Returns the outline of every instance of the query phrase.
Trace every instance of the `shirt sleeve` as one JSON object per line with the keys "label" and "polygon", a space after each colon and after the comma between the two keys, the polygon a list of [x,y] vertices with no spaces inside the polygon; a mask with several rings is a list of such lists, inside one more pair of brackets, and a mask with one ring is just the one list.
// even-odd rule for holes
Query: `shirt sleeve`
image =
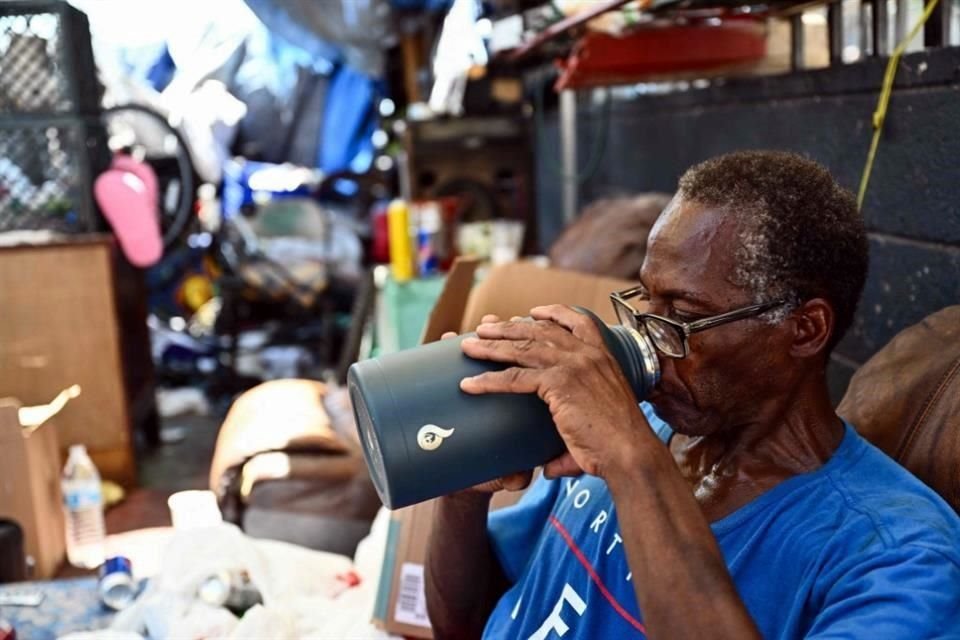
{"label": "shirt sleeve", "polygon": [[552,510],[560,490],[560,480],[547,480],[541,474],[516,504],[491,512],[488,517],[488,533],[492,547],[508,579],[513,584],[522,573],[534,551],[546,527],[548,517]]}
{"label": "shirt sleeve", "polygon": [[913,545],[904,545],[896,549],[889,549],[862,560],[845,563],[849,568],[834,572],[823,595],[824,603],[807,636],[808,640],[858,640],[862,638],[882,638],[911,640],[960,639],[960,567],[954,558],[936,549]]}
{"label": "shirt sleeve", "polygon": [[673,433],[672,428],[656,414],[654,407],[648,402],[641,402],[639,406],[650,426],[657,436],[664,444],[668,443]]}

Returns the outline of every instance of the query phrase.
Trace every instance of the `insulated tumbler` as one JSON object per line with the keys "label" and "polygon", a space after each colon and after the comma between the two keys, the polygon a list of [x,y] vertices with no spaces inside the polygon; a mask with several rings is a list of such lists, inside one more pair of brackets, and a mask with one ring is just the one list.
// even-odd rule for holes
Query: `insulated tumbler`
{"label": "insulated tumbler", "polygon": [[[529,470],[562,454],[565,449],[546,404],[535,394],[502,394],[468,395],[458,387],[463,378],[507,368],[511,365],[471,359],[462,353],[460,344],[467,335],[356,363],[348,371],[348,386],[366,462],[379,496],[386,507],[395,509],[460,490],[514,472]],[[659,380],[660,370],[654,347],[646,335],[628,327],[607,325],[589,310],[575,308],[596,322],[607,348],[616,359],[639,401],[645,398]]]}

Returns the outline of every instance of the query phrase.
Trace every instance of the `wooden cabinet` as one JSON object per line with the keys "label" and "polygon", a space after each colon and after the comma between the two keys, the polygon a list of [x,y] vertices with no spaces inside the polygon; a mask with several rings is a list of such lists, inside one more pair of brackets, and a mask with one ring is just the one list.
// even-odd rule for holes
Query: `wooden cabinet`
{"label": "wooden cabinet", "polygon": [[83,394],[65,408],[57,421],[61,449],[77,443],[85,444],[103,476],[129,487],[136,484],[134,425],[151,440],[155,435],[156,422],[153,397],[153,376],[146,322],[145,292],[142,275],[123,261],[110,237],[96,236],[73,240],[69,243],[0,248],[0,396],[15,396],[25,404],[45,404],[65,387],[79,383]]}

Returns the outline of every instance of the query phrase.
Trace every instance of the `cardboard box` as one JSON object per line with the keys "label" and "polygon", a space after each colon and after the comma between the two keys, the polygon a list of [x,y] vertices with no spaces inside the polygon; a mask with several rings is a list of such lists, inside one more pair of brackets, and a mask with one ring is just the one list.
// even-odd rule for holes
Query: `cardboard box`
{"label": "cardboard box", "polygon": [[[617,321],[609,300],[609,293],[633,286],[633,282],[541,267],[531,262],[513,263],[493,268],[483,280],[471,289],[478,266],[477,261],[463,260],[455,263],[425,328],[422,342],[432,342],[448,331],[465,332],[473,331],[484,315],[492,313],[503,318],[527,315],[531,307],[555,303],[581,306],[591,309],[608,323]],[[429,501],[393,512],[379,591],[374,612],[374,622],[389,632],[408,637],[432,639],[432,635],[425,607],[423,569],[436,501]],[[502,492],[494,497],[491,506],[493,510],[515,503],[523,493]]]}
{"label": "cardboard box", "polygon": [[28,404],[41,404],[71,384],[81,384],[84,392],[82,400],[66,406],[58,419],[58,440],[64,453],[71,444],[84,444],[102,476],[128,487],[136,486],[136,471],[130,415],[141,409],[149,413],[153,392],[148,380],[152,374],[146,327],[142,314],[145,303],[134,282],[143,276],[123,276],[115,256],[114,241],[108,236],[76,236],[70,242],[6,247],[0,249],[0,392]]}
{"label": "cardboard box", "polygon": [[14,520],[23,528],[26,553],[34,560],[34,578],[52,578],[63,562],[65,551],[65,525],[60,484],[61,462],[58,437],[54,418],[67,402],[79,393],[79,388],[73,387],[61,393],[53,402],[47,405],[24,407],[14,398],[0,398],[0,516]]}

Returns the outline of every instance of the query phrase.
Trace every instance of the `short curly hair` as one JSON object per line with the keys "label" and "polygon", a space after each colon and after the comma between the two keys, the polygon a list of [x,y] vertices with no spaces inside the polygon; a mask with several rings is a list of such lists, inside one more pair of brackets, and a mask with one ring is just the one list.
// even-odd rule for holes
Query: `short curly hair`
{"label": "short curly hair", "polygon": [[824,166],[791,152],[755,150],[735,152],[710,159],[689,169],[679,182],[679,197],[735,215],[740,222],[740,245],[737,251],[739,284],[749,290],[757,303],[780,299],[788,300],[785,310],[771,312],[770,321],[781,320],[789,310],[812,298],[823,297],[832,304],[836,315],[834,330],[828,345],[829,353],[850,327],[866,279],[868,267],[868,243],[864,222],[852,193],[839,185]]}

